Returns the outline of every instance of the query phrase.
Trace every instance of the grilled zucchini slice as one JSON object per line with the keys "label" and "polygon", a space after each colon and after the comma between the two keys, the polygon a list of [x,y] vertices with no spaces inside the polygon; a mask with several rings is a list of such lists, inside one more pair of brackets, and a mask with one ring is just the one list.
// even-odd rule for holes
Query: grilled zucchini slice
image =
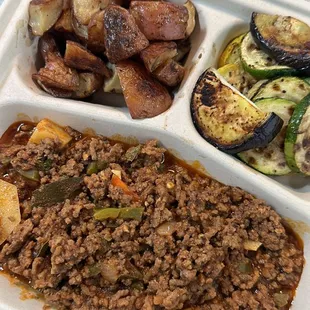
{"label": "grilled zucchini slice", "polygon": [[284,76],[297,74],[297,70],[294,69],[287,66],[280,65],[273,58],[258,47],[253,38],[250,32],[246,34],[241,43],[240,49],[240,53],[241,61],[245,70],[254,77],[258,79],[265,79],[272,78],[278,76]]}
{"label": "grilled zucchini slice", "polygon": [[250,26],[250,30],[256,43],[280,64],[289,66],[293,68],[310,72],[310,27],[305,23],[295,18],[288,16],[272,15],[256,13],[254,12],[251,19]]}
{"label": "grilled zucchini slice", "polygon": [[299,78],[295,77],[283,77],[271,80],[262,85],[255,95],[252,100],[256,101],[263,98],[273,98],[275,97],[293,101],[296,103],[300,102],[304,97],[310,93],[310,85],[303,80]]}
{"label": "grilled zucchini slice", "polygon": [[269,81],[266,79],[262,80],[261,80],[255,83],[249,91],[247,92],[246,97],[250,99],[251,100],[255,97],[258,92],[263,84],[267,84],[265,83]]}
{"label": "grilled zucchini slice", "polygon": [[242,34],[237,37],[230,42],[228,44],[224,50],[220,57],[218,66],[221,67],[222,67],[228,64],[235,64],[240,63],[240,46],[245,34]]}
{"label": "grilled zucchini slice", "polygon": [[239,91],[244,94],[248,92],[248,91],[256,81],[251,75],[244,71],[242,66],[239,64],[228,64],[218,69],[219,74],[223,77],[225,78],[225,80]]}
{"label": "grilled zucchini slice", "polygon": [[303,79],[304,81],[310,85],[310,77],[307,77]]}
{"label": "grilled zucchini slice", "polygon": [[267,113],[261,110],[254,104],[233,87],[224,80],[215,69],[211,68],[203,73],[197,82],[192,95],[191,106],[192,119],[197,130],[206,140],[219,149],[227,153],[234,154],[254,148],[266,146],[278,133],[282,127],[283,123],[280,117],[273,113]]}
{"label": "grilled zucchini slice", "polygon": [[292,170],[296,172],[301,172],[309,176],[310,174],[310,95],[308,95],[297,105],[291,118],[289,122],[286,134],[285,143],[285,154],[287,163]]}
{"label": "grilled zucchini slice", "polygon": [[277,114],[284,122],[281,130],[274,140],[265,147],[263,148],[257,148],[240,153],[238,155],[239,158],[250,166],[259,171],[265,174],[270,175],[285,175],[291,172],[291,170],[286,162],[284,151],[284,142],[286,134],[287,125],[294,110],[296,103],[288,100],[277,98],[269,98],[267,99],[263,99],[256,102],[255,103],[259,108],[265,112],[273,112]]}

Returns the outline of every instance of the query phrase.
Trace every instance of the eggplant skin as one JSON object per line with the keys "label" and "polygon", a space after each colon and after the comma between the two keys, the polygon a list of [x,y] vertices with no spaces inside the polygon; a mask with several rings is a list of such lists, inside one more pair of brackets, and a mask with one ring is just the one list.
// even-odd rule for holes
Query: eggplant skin
{"label": "eggplant skin", "polygon": [[[269,37],[264,37],[259,28],[256,22],[256,18],[261,14],[254,12],[253,11],[250,23],[250,30],[256,44],[264,51],[275,59],[278,63],[282,65],[286,65],[299,70],[306,74],[310,74],[310,42],[308,42],[302,46],[297,47],[281,44],[277,38],[277,33]],[[286,18],[291,18],[290,16]]]}
{"label": "eggplant skin", "polygon": [[[234,155],[243,151],[259,147],[264,147],[274,139],[277,135],[281,129],[283,125],[283,120],[279,116],[274,113],[270,113],[268,117],[263,124],[253,130],[252,135],[248,136],[244,140],[237,143],[232,144],[228,145],[224,145],[219,143],[215,140],[208,136],[201,125],[200,120],[198,113],[199,108],[201,105],[212,106],[212,98],[216,91],[216,89],[209,87],[203,87],[199,92],[197,88],[200,88],[200,84],[205,77],[205,75],[208,70],[206,70],[199,78],[193,91],[191,101],[190,109],[193,122],[194,125],[199,134],[208,142],[212,145],[225,153]],[[195,97],[198,91],[199,93],[200,91],[201,99],[199,103],[197,101]]]}

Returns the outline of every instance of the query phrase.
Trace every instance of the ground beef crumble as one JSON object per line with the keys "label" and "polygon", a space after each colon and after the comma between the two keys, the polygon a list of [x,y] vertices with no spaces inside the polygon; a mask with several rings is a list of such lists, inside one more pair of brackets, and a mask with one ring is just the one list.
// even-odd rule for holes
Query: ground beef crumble
{"label": "ground beef crumble", "polygon": [[[171,160],[165,149],[158,146],[158,142],[153,140],[134,150],[120,143],[114,143],[102,137],[81,137],[74,131],[67,129],[78,141],[61,151],[58,142],[47,139],[39,145],[13,145],[1,151],[3,156],[10,158],[11,168],[28,170],[38,166],[38,162],[49,160],[50,167],[40,170],[41,186],[68,177],[83,177],[82,191],[75,197],[51,206],[32,208],[27,195],[29,188],[25,182],[15,182],[20,192],[22,221],[2,247],[0,254],[0,262],[7,271],[23,277],[43,294],[47,303],[60,309],[160,310],[189,309],[223,310],[254,309],[288,309],[277,304],[273,294],[285,291],[292,298],[293,290],[297,286],[303,267],[303,253],[294,236],[287,231],[280,216],[262,201],[238,188],[226,186],[210,178],[201,176]],[[144,207],[142,221],[118,219],[98,221],[94,219],[94,211],[100,208],[126,207]],[[120,171],[122,179],[139,198],[138,200],[110,182],[115,170]],[[102,170],[90,175],[86,174],[87,165],[94,161],[105,162]],[[249,251],[243,248],[246,240],[258,241],[262,243],[257,251]],[[134,155],[128,156],[128,151],[137,151]],[[11,180],[15,176],[11,170]]]}

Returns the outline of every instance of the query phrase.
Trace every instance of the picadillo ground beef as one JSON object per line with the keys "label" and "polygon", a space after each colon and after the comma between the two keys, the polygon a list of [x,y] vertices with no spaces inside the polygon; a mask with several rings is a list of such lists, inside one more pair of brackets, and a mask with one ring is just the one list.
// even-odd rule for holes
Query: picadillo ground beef
{"label": "picadillo ground beef", "polygon": [[[304,261],[302,247],[295,236],[286,226],[283,220],[270,206],[239,188],[224,185],[213,179],[195,172],[176,160],[155,140],[133,147],[111,141],[101,136],[83,136],[71,129],[66,129],[75,139],[64,149],[60,149],[59,141],[44,139],[40,145],[27,144],[27,132],[20,131],[13,136],[10,143],[0,147],[0,159],[9,158],[10,164],[1,168],[1,175],[4,180],[15,183],[18,188],[22,213],[22,221],[2,247],[0,254],[0,263],[5,271],[22,278],[43,295],[46,303],[60,309],[162,310],[187,309],[207,310],[288,309],[301,276]],[[81,189],[68,199],[56,204],[33,207],[32,191],[58,181],[81,176]],[[143,208],[142,219],[111,218],[100,220],[95,219],[94,214],[108,208]],[[40,181],[37,185],[20,176],[17,171],[28,171],[34,169],[39,169]],[[257,250],[249,250],[244,244],[252,240],[260,245]],[[86,175],[91,163],[100,163],[100,169]],[[121,179],[121,186],[112,182],[114,175]]]}

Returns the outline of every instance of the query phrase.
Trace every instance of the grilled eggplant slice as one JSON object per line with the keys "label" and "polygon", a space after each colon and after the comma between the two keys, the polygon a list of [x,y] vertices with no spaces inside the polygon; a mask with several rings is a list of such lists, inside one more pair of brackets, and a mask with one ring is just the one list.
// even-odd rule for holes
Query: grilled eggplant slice
{"label": "grilled eggplant slice", "polygon": [[298,71],[294,69],[287,66],[279,65],[273,58],[258,47],[253,38],[250,32],[243,38],[241,43],[240,50],[240,55],[243,67],[249,73],[254,77],[258,79],[263,79],[272,78],[276,76],[296,75]]}
{"label": "grilled eggplant slice", "polygon": [[166,88],[154,79],[151,76],[143,66],[132,61],[123,61],[116,64],[117,71],[127,106],[133,119],[137,119],[154,117],[166,111],[172,105],[172,100]]}
{"label": "grilled eggplant slice", "polygon": [[187,29],[189,16],[187,8],[184,6],[166,2],[156,1],[132,1],[130,4],[130,12],[133,16],[137,24],[148,40],[155,40],[168,41],[184,39],[186,36],[186,31]]}
{"label": "grilled eggplant slice", "polygon": [[54,25],[60,16],[62,12],[63,8],[63,0],[32,0],[29,5],[29,26],[31,27],[33,35],[39,36],[43,35],[47,31]]}
{"label": "grilled eggplant slice", "polygon": [[101,75],[107,77],[111,76],[110,72],[102,60],[98,57],[93,54],[84,47],[78,43],[68,40],[66,43],[66,49],[64,59],[66,64],[70,67],[77,69],[90,71]]}
{"label": "grilled eggplant slice", "polygon": [[185,69],[178,63],[172,59],[169,59],[167,62],[162,65],[156,70],[154,71],[153,75],[161,82],[166,85],[170,87],[174,87],[178,85],[182,82],[185,73]]}
{"label": "grilled eggplant slice", "polygon": [[151,44],[139,54],[145,66],[149,72],[153,72],[155,70],[161,65],[168,61],[170,59],[174,58],[177,54],[177,44],[174,42],[166,42],[162,41],[164,42],[156,42]]}
{"label": "grilled eggplant slice", "polygon": [[143,33],[139,29],[130,13],[125,9],[119,6],[113,5],[109,5],[104,11],[104,38],[105,42],[106,54],[108,58],[111,63],[116,63],[122,60],[129,58],[134,55],[139,53],[149,45],[149,42]]}
{"label": "grilled eggplant slice", "polygon": [[222,67],[228,64],[236,64],[240,63],[241,59],[240,58],[240,46],[243,39],[246,34],[242,34],[237,37],[230,42],[228,44],[222,53],[220,57],[218,67]]}
{"label": "grilled eggplant slice", "polygon": [[267,52],[270,55],[280,64],[289,66],[293,68],[310,72],[310,27],[302,21],[289,16],[272,15],[256,13],[254,12],[251,19],[250,26],[250,30],[257,45]]}
{"label": "grilled eggplant slice", "polygon": [[310,86],[303,80],[299,78],[295,77],[282,77],[269,81],[264,84],[262,84],[257,92],[254,96],[252,100],[256,101],[263,98],[270,98],[275,97],[284,99],[292,101],[298,104],[304,97],[310,93]]}
{"label": "grilled eggplant slice", "polygon": [[279,116],[284,122],[282,129],[273,141],[263,148],[257,148],[243,152],[238,154],[238,157],[250,166],[263,173],[269,175],[285,175],[291,172],[291,170],[287,164],[284,153],[284,142],[286,134],[287,125],[293,113],[296,103],[288,100],[277,98],[267,98],[269,99],[264,99],[254,102],[258,107],[265,112],[273,112]]}
{"label": "grilled eggplant slice", "polygon": [[210,143],[226,153],[234,154],[254,148],[259,147],[263,147],[273,140],[282,127],[283,123],[280,117],[273,113],[267,113],[261,110],[245,97],[241,93],[226,82],[218,73],[215,69],[211,68],[203,73],[199,79],[193,91],[191,103],[191,111],[194,124],[199,133]]}
{"label": "grilled eggplant slice", "polygon": [[310,174],[310,95],[308,95],[297,105],[291,118],[289,122],[286,134],[285,143],[285,154],[287,163],[292,170],[296,172],[301,172],[309,176]]}

